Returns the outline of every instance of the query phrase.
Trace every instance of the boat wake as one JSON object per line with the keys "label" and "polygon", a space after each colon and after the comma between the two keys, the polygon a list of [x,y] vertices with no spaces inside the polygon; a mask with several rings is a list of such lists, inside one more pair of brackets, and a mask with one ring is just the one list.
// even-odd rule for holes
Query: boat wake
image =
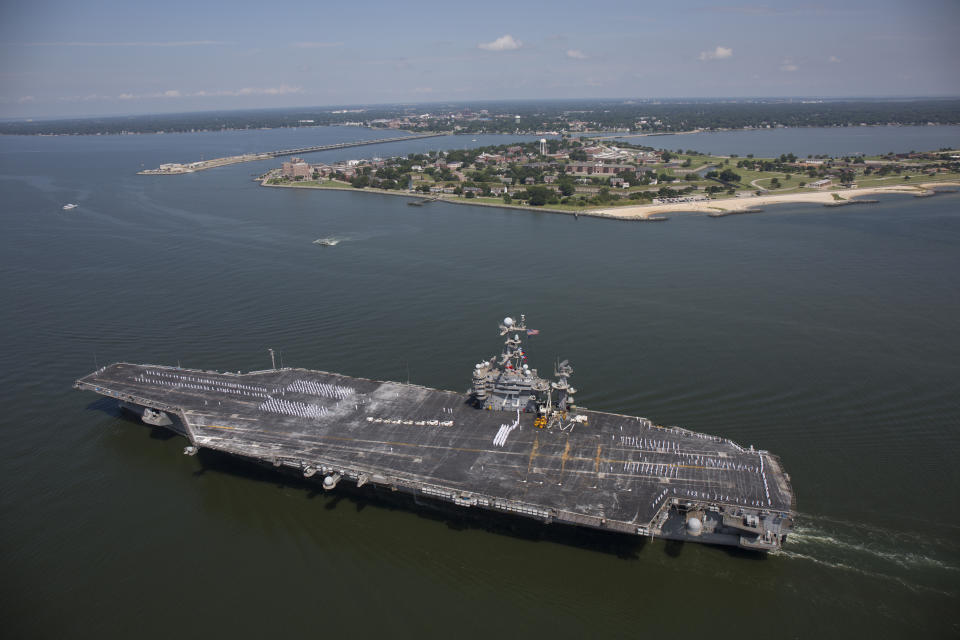
{"label": "boat wake", "polygon": [[320,238],[313,241],[313,243],[322,246],[335,246],[344,240],[343,238],[331,237],[327,237],[325,238]]}
{"label": "boat wake", "polygon": [[954,587],[956,583],[956,573],[960,571],[960,552],[955,541],[890,530],[870,525],[808,515],[798,514],[797,521],[788,539],[787,547],[775,555],[896,583],[916,593],[935,593],[952,597],[960,595]]}
{"label": "boat wake", "polygon": [[906,569],[921,567],[937,568],[949,571],[960,571],[960,568],[951,565],[941,560],[917,553],[910,553],[887,551],[863,544],[858,544],[829,535],[819,535],[815,532],[804,529],[795,530],[791,536],[791,542],[796,542],[810,546],[817,545],[831,546],[851,552],[869,555],[890,562]]}

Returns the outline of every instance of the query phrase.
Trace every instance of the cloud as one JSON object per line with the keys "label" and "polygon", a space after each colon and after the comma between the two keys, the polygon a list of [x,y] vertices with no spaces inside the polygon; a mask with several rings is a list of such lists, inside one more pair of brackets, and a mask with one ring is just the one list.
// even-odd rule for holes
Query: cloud
{"label": "cloud", "polygon": [[26,46],[47,47],[184,47],[218,45],[225,45],[230,43],[221,41],[207,40],[200,40],[196,41],[177,41],[155,42],[134,41],[132,42],[85,42],[81,41],[65,42],[36,42],[26,43]]}
{"label": "cloud", "polygon": [[800,68],[789,59],[786,59],[781,63],[780,70],[786,72],[795,72]]}
{"label": "cloud", "polygon": [[117,100],[126,101],[150,99],[176,99],[202,97],[231,97],[254,96],[273,96],[303,93],[302,87],[283,85],[276,87],[248,87],[232,90],[202,90],[191,92],[186,92],[176,89],[157,92],[138,94],[125,92],[115,96],[92,94],[84,96],[70,96],[57,98],[62,102],[116,101]]}
{"label": "cloud", "polygon": [[278,87],[259,88],[247,87],[236,90],[226,90],[206,91],[202,90],[194,93],[184,94],[188,97],[232,97],[258,95],[267,95],[271,96],[303,93],[302,87],[283,85]]}
{"label": "cloud", "polygon": [[111,100],[115,98],[108,96],[103,96],[96,94],[90,94],[83,96],[64,96],[57,98],[58,101],[65,102],[81,102],[94,101]]}
{"label": "cloud", "polygon": [[733,49],[731,48],[718,45],[713,51],[704,51],[699,54],[699,58],[701,61],[730,58],[733,54]]}
{"label": "cloud", "polygon": [[841,60],[837,57],[832,55],[827,60],[831,63],[839,63],[840,61]]}
{"label": "cloud", "polygon": [[515,40],[511,35],[507,34],[489,43],[482,43],[478,44],[478,48],[490,51],[502,51],[515,50],[521,48],[523,43],[521,41]]}
{"label": "cloud", "polygon": [[325,48],[338,47],[343,45],[343,42],[296,42],[291,46],[299,48]]}
{"label": "cloud", "polygon": [[574,49],[570,49],[566,51],[566,57],[574,59],[585,59],[588,57],[580,50]]}
{"label": "cloud", "polygon": [[786,10],[772,8],[766,5],[742,5],[738,6],[717,6],[704,8],[708,11],[724,13],[733,13],[751,15],[771,15],[784,12]]}
{"label": "cloud", "polygon": [[25,96],[18,97],[17,102],[21,104],[33,102],[35,101],[35,97],[30,95],[25,95]]}
{"label": "cloud", "polygon": [[807,14],[828,15],[843,13],[843,9],[828,8],[821,4],[807,4],[807,5],[784,7],[772,7],[768,5],[734,5],[702,7],[700,10],[718,13],[738,14],[754,16],[799,15]]}

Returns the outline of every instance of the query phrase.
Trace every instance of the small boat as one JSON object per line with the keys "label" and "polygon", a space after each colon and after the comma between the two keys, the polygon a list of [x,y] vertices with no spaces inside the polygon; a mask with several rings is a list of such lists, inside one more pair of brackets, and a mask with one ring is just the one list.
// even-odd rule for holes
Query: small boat
{"label": "small boat", "polygon": [[73,203],[68,203],[61,208],[64,210],[71,210],[77,207],[78,207],[78,205]]}
{"label": "small boat", "polygon": [[335,246],[339,244],[340,240],[335,238],[322,238],[314,241],[313,243],[323,246]]}

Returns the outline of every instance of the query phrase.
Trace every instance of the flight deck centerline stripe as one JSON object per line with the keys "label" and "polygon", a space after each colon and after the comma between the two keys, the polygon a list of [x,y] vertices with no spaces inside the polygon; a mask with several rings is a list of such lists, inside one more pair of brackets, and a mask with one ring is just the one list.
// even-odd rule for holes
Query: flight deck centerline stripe
{"label": "flight deck centerline stripe", "polygon": [[[360,444],[417,447],[474,453],[497,453],[514,456],[523,454],[499,449],[483,449],[456,447],[451,447],[394,441],[377,441],[335,436],[319,435],[313,437],[322,440],[335,440]],[[598,446],[598,456],[594,459],[595,465],[595,472],[599,470],[599,466],[601,462],[609,464],[622,464],[634,461],[626,460],[600,457],[600,446]],[[656,463],[665,467],[670,467],[720,471],[723,470],[703,466],[691,465],[677,465],[662,463]],[[202,428],[237,430],[240,427],[228,427],[213,425],[193,425]],[[537,457],[543,457],[551,459],[560,458],[563,464],[563,455],[559,456],[550,454],[537,453]],[[590,459],[574,456],[567,456],[567,460],[589,462]],[[647,477],[639,475],[631,476],[627,474],[612,474],[612,475],[632,477]],[[272,432],[250,429],[248,431],[271,434]],[[651,477],[661,477],[660,475],[648,476]],[[691,478],[690,481],[700,481]]]}
{"label": "flight deck centerline stripe", "polygon": [[[387,441],[365,440],[346,437],[323,435],[312,436],[318,440],[331,440],[356,443],[360,444],[398,446],[425,448],[474,453],[496,453],[508,456],[512,456],[527,455],[524,453],[500,449],[474,448],[467,448],[453,447],[394,441]],[[252,432],[277,436],[274,432],[252,429],[245,429],[244,432]]]}

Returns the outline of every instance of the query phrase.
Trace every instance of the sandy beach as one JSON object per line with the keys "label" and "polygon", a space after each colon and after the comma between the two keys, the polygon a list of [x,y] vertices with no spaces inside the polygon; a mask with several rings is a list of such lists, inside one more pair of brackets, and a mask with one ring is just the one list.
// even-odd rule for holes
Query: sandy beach
{"label": "sandy beach", "polygon": [[909,185],[903,184],[879,187],[825,191],[814,190],[780,195],[752,196],[670,204],[658,204],[626,206],[578,210],[481,201],[456,197],[371,188],[358,189],[344,183],[334,186],[329,182],[321,186],[311,183],[296,182],[277,184],[268,184],[269,176],[259,179],[260,186],[271,187],[342,191],[400,196],[417,200],[436,198],[436,201],[456,204],[504,208],[630,221],[665,220],[664,213],[705,213],[717,215],[745,212],[777,204],[810,202],[808,203],[835,204],[839,202],[834,194],[845,200],[878,194],[899,193],[918,195],[930,194],[932,189],[938,187],[960,187],[960,182],[932,182]]}
{"label": "sandy beach", "polygon": [[632,220],[644,220],[667,213],[677,212],[730,213],[741,212],[778,204],[807,202],[812,203],[831,204],[837,201],[834,194],[845,200],[872,195],[894,193],[903,193],[917,195],[923,194],[935,187],[959,187],[960,183],[954,182],[933,182],[914,185],[899,185],[867,188],[825,191],[811,190],[807,192],[802,192],[778,195],[753,196],[682,203],[627,206],[588,210],[583,214]]}

